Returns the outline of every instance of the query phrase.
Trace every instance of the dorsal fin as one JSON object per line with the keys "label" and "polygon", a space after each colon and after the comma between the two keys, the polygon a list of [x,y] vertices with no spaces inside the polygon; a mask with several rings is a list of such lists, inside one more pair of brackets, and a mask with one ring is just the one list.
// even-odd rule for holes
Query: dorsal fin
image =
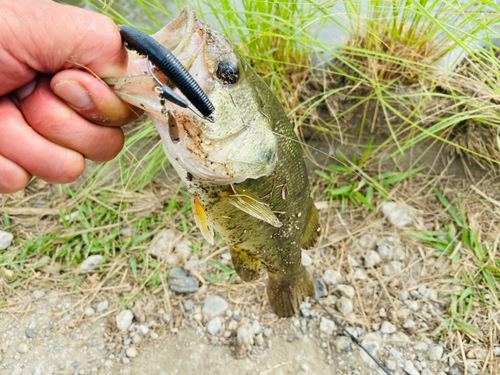
{"label": "dorsal fin", "polygon": [[317,210],[313,203],[309,211],[309,217],[307,222],[306,227],[301,239],[301,249],[308,249],[315,245],[320,233],[319,218]]}

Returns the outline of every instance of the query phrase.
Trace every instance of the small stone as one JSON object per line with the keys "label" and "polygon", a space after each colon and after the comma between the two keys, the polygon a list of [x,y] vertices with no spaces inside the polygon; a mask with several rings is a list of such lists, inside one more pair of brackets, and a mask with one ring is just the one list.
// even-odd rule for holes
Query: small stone
{"label": "small stone", "polygon": [[14,236],[12,235],[14,234],[4,231],[0,231],[0,251],[3,250],[7,249],[12,244]]}
{"label": "small stone", "polygon": [[364,267],[368,269],[371,268],[375,267],[377,265],[381,262],[381,258],[379,254],[375,251],[371,250],[368,250],[364,255]]}
{"label": "small stone", "polygon": [[433,345],[429,348],[428,353],[428,358],[431,360],[436,361],[440,360],[443,354],[444,350],[442,346],[437,345]]}
{"label": "small stone", "polygon": [[334,285],[341,281],[341,275],[339,272],[331,270],[332,269],[327,269],[324,273],[322,277],[324,282],[328,285]]}
{"label": "small stone", "polygon": [[498,357],[499,355],[500,357],[500,347],[496,346],[498,347],[494,347],[493,354],[494,352],[494,355]]}
{"label": "small stone", "polygon": [[408,360],[404,363],[403,369],[407,374],[412,375],[420,375],[420,373],[415,367],[412,361]]}
{"label": "small stone", "polygon": [[429,294],[429,289],[426,287],[424,286],[422,286],[418,288],[418,290],[419,294],[423,296],[425,298],[427,298]]}
{"label": "small stone", "polygon": [[379,316],[382,318],[386,317],[387,313],[386,315],[386,311],[385,308],[380,308],[379,312]]}
{"label": "small stone", "polygon": [[401,308],[403,309],[398,310],[396,314],[398,318],[400,318],[403,320],[405,320],[409,318],[412,313],[410,309],[405,308]]}
{"label": "small stone", "polygon": [[176,245],[174,250],[177,255],[183,260],[185,260],[189,258],[192,253],[192,247],[191,249],[192,244],[189,240],[185,239],[184,239]]}
{"label": "small stone", "polygon": [[360,280],[362,281],[367,279],[367,276],[363,269],[357,268],[359,269],[356,269],[353,276],[354,278],[354,280]]}
{"label": "small stone", "polygon": [[150,336],[152,340],[157,340],[159,336],[156,332],[152,331],[151,330]]}
{"label": "small stone", "polygon": [[142,339],[140,335],[137,334],[133,336],[132,341],[134,344],[139,345],[142,341]]}
{"label": "small stone", "polygon": [[404,301],[408,300],[409,296],[409,293],[406,291],[402,291],[400,294],[400,298],[403,302]]}
{"label": "small stone", "polygon": [[385,276],[391,276],[401,271],[403,266],[401,262],[396,261],[392,261],[382,267],[382,271]]}
{"label": "small stone", "polygon": [[381,328],[381,332],[385,334],[391,334],[396,332],[397,330],[397,329],[394,325],[387,321],[384,321],[382,324]]}
{"label": "small stone", "polygon": [[162,232],[156,235],[152,241],[148,250],[148,253],[152,256],[156,258],[162,259],[168,256],[169,252],[170,253],[174,243],[178,239],[178,235],[174,230],[169,229]]}
{"label": "small stone", "polygon": [[85,316],[89,316],[89,317],[94,315],[95,313],[94,309],[91,307],[87,307],[89,308],[85,309],[84,314]]}
{"label": "small stone", "polygon": [[119,330],[123,332],[127,331],[131,324],[134,317],[133,312],[130,310],[122,310],[116,317],[116,323]]}
{"label": "small stone", "polygon": [[262,333],[258,334],[255,338],[255,341],[256,345],[261,346],[264,344],[264,339]]}
{"label": "small stone", "polygon": [[309,373],[310,369],[310,366],[307,364],[305,363],[301,365],[301,370],[304,372]]}
{"label": "small stone", "polygon": [[120,229],[119,234],[121,237],[128,238],[133,236],[133,227],[131,226],[125,225]]}
{"label": "small stone", "polygon": [[372,326],[373,331],[377,331],[380,330],[380,324],[376,323],[373,323]]}
{"label": "small stone", "polygon": [[375,245],[376,241],[376,237],[374,235],[370,234],[365,234],[359,239],[358,244],[359,246],[364,249],[372,249]]}
{"label": "small stone", "polygon": [[109,369],[110,368],[113,366],[113,362],[112,361],[108,359],[108,361],[107,359],[104,363],[104,366]]}
{"label": "small stone", "polygon": [[421,373],[421,375],[433,375],[433,374],[428,368],[424,368]]}
{"label": "small stone", "polygon": [[326,285],[322,278],[314,278],[313,281],[316,293],[315,297],[318,299],[321,298],[328,296],[328,290]]}
{"label": "small stone", "polygon": [[381,212],[382,210],[383,215],[387,217],[390,223],[397,227],[403,227],[412,224],[413,220],[409,215],[406,209],[399,204],[395,202],[384,202],[381,207]]}
{"label": "small stone", "polygon": [[17,348],[18,349],[16,349],[18,353],[23,354],[25,353],[29,350],[29,346],[25,343],[21,343]]}
{"label": "small stone", "polygon": [[421,341],[423,342],[418,342],[413,345],[414,350],[418,352],[427,352],[429,345],[425,342]]}
{"label": "small stone", "polygon": [[412,319],[408,319],[403,325],[403,328],[407,329],[411,329],[416,326],[416,324]]}
{"label": "small stone", "polygon": [[25,333],[28,338],[34,338],[36,335],[36,333],[32,330],[28,328],[29,329],[26,329]]}
{"label": "small stone", "polygon": [[390,336],[390,341],[396,346],[400,347],[404,347],[410,340],[408,336],[401,332],[396,332]]}
{"label": "small stone", "polygon": [[100,312],[105,311],[109,306],[109,304],[107,300],[103,300],[97,304],[97,311]]}
{"label": "small stone", "polygon": [[190,299],[184,302],[184,309],[187,311],[191,311],[195,306],[195,304],[193,300]]}
{"label": "small stone", "polygon": [[132,346],[126,350],[126,353],[127,357],[132,358],[133,358],[137,357],[138,353],[136,348]]}
{"label": "small stone", "polygon": [[34,298],[37,300],[41,299],[45,297],[45,292],[42,290],[35,290],[33,293]]}
{"label": "small stone", "polygon": [[194,293],[198,291],[199,287],[199,281],[187,272],[179,268],[173,268],[170,272],[168,278],[168,284],[171,290],[177,293]]}
{"label": "small stone", "polygon": [[386,368],[392,371],[396,370],[397,366],[397,365],[396,361],[388,359],[386,359],[385,362]]}
{"label": "small stone", "polygon": [[143,324],[138,326],[137,327],[137,331],[143,334],[144,335],[149,334],[147,333],[151,330],[145,325]]}
{"label": "small stone", "polygon": [[80,267],[80,272],[83,273],[91,272],[93,271],[103,263],[104,259],[105,258],[101,255],[92,255],[83,261]]}
{"label": "small stone", "polygon": [[349,299],[345,297],[342,297],[338,299],[336,304],[337,310],[343,314],[345,316],[347,316],[353,309],[353,305],[350,299]]}
{"label": "small stone", "polygon": [[241,326],[237,329],[237,342],[239,346],[243,346],[248,347],[253,344],[254,340],[254,331],[252,326],[248,323]]}
{"label": "small stone", "polygon": [[394,258],[393,257],[393,253],[392,249],[389,246],[382,244],[378,245],[377,246],[377,251],[380,257],[381,258],[386,260]]}
{"label": "small stone", "polygon": [[313,261],[311,257],[303,250],[302,253],[302,265],[306,267],[312,266],[313,265]]}
{"label": "small stone", "polygon": [[122,357],[122,363],[126,365],[131,363],[130,359],[127,357]]}
{"label": "small stone", "polygon": [[80,364],[80,363],[81,362],[76,360],[72,362],[72,366],[73,368],[77,368]]}
{"label": "small stone", "polygon": [[270,338],[272,335],[272,329],[270,328],[265,328],[263,331],[264,336],[267,336],[265,337]]}
{"label": "small stone", "polygon": [[[381,339],[378,333],[368,333],[363,339],[362,344],[370,353],[372,355],[376,357],[381,345]],[[367,365],[371,367],[375,367],[373,361],[369,355],[363,351],[361,351],[361,358]]]}
{"label": "small stone", "polygon": [[339,285],[336,286],[335,290],[340,292],[341,295],[345,297],[350,299],[354,298],[355,294],[355,290],[353,286],[339,284]]}
{"label": "small stone", "polygon": [[204,313],[212,316],[216,316],[222,314],[228,307],[228,305],[226,301],[222,298],[216,295],[210,295],[205,298],[205,299],[202,311]]}
{"label": "small stone", "polygon": [[336,326],[334,322],[328,318],[322,317],[321,319],[319,329],[320,327],[320,331],[328,335],[332,335],[334,330],[336,330]]}
{"label": "small stone", "polygon": [[235,322],[240,322],[242,318],[241,314],[237,312],[236,311],[233,315],[233,320],[237,321]]}
{"label": "small stone", "polygon": [[131,311],[132,311],[136,321],[143,323],[146,321],[146,317],[142,307],[143,305],[144,304],[140,301],[136,301]]}
{"label": "small stone", "polygon": [[164,322],[168,324],[169,322],[170,324],[171,318],[172,317],[170,313],[164,313],[163,315],[162,313],[162,318]]}
{"label": "small stone", "polygon": [[350,346],[352,342],[352,341],[349,337],[345,336],[341,336],[336,339],[335,339],[333,343],[335,347],[337,350],[346,352],[350,350]]}
{"label": "small stone", "polygon": [[260,324],[258,320],[254,320],[252,324],[252,329],[253,327],[254,333],[255,335],[259,334],[261,330],[261,328]]}

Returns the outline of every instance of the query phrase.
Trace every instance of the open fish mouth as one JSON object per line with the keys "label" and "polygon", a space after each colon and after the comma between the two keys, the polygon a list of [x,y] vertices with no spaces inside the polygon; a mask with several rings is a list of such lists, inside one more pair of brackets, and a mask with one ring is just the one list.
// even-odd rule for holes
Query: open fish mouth
{"label": "open fish mouth", "polygon": [[[106,79],[106,83],[126,102],[146,111],[160,133],[167,156],[179,173],[186,172],[197,179],[224,184],[241,182],[249,178],[256,178],[269,175],[275,167],[277,151],[277,140],[271,129],[268,116],[260,110],[262,100],[251,84],[255,74],[248,66],[224,35],[212,29],[200,20],[194,9],[187,6],[178,17],[151,37],[165,47],[177,58],[200,86],[215,107],[214,116],[217,121],[213,124],[197,116],[189,110],[162,100],[155,89],[158,85],[149,73],[146,57],[130,51],[130,56],[140,69],[141,74],[134,76]],[[219,64],[230,64],[239,68],[237,83],[221,77]],[[177,94],[184,98],[183,94],[175,87],[160,70],[153,68],[154,73],[162,83],[169,85]]]}

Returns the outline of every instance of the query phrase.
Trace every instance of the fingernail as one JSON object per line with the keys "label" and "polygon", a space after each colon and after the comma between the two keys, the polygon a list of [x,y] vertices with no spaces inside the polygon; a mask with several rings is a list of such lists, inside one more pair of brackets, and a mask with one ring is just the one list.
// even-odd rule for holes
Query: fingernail
{"label": "fingernail", "polygon": [[19,101],[22,101],[28,97],[35,89],[37,85],[37,80],[35,79],[18,89],[14,91],[14,94]]}
{"label": "fingernail", "polygon": [[75,81],[64,81],[59,83],[55,86],[53,90],[55,94],[71,106],[78,109],[82,109],[88,107],[91,103],[91,99],[89,94],[87,90],[81,85]]}

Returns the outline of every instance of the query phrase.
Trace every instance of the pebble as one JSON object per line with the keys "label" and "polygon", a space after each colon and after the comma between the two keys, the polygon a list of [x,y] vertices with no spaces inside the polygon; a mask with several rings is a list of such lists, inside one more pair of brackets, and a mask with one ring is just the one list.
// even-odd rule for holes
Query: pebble
{"label": "pebble", "polygon": [[242,318],[241,314],[238,312],[236,312],[234,313],[232,318],[237,322],[240,322]]}
{"label": "pebble", "polygon": [[322,317],[320,321],[320,325],[319,327],[320,331],[328,335],[332,335],[334,330],[336,330],[336,326],[334,322],[331,320],[325,317]]}
{"label": "pebble", "polygon": [[25,343],[21,343],[17,348],[18,349],[16,349],[18,353],[23,354],[25,353],[29,350],[29,346]]}
{"label": "pebble", "polygon": [[119,235],[126,238],[134,236],[133,235],[133,227],[131,226],[126,225],[122,227],[119,232]]}
{"label": "pebble", "polygon": [[127,357],[132,358],[133,358],[137,357],[138,353],[136,348],[132,346],[126,350],[126,353]]}
{"label": "pebble", "polygon": [[171,290],[177,293],[194,293],[198,291],[199,287],[199,282],[196,278],[192,276],[187,272],[179,268],[173,268],[170,272],[168,278],[168,284]]}
{"label": "pebble", "polygon": [[429,348],[428,353],[428,358],[431,360],[436,361],[440,360],[443,354],[444,350],[442,346],[438,345],[433,345]]}
{"label": "pebble", "polygon": [[159,336],[156,332],[151,331],[150,336],[152,340],[157,340]]}
{"label": "pebble", "polygon": [[323,298],[327,296],[328,296],[328,290],[326,285],[322,278],[314,278],[313,281],[316,293],[315,297],[318,299],[319,298]]}
{"label": "pebble", "polygon": [[385,308],[380,308],[379,312],[379,316],[382,318],[386,317],[387,314]]}
{"label": "pebble", "polygon": [[494,347],[493,354],[494,352],[494,355],[498,357],[499,355],[500,357],[500,347]]}
{"label": "pebble", "polygon": [[34,298],[37,300],[38,300],[45,297],[45,292],[42,290],[35,290],[33,293]]}
{"label": "pebble", "polygon": [[207,322],[206,327],[205,327],[207,332],[214,336],[221,331],[222,327],[222,321],[221,317],[217,317]]}
{"label": "pebble", "polygon": [[334,285],[341,281],[341,275],[338,271],[334,271],[330,269],[327,269],[324,273],[322,277],[324,282],[328,285]]}
{"label": "pebble", "polygon": [[177,255],[182,259],[185,260],[189,258],[192,252],[192,247],[191,249],[192,244],[189,240],[185,239],[184,239],[176,245],[174,250]]}
{"label": "pebble", "polygon": [[122,363],[125,364],[130,364],[131,362],[129,358],[125,357],[122,358]]}
{"label": "pebble", "polygon": [[355,295],[355,291],[354,287],[347,285],[343,285],[341,284],[336,286],[335,290],[339,291],[342,296],[348,298],[353,298]]}
{"label": "pebble", "polygon": [[386,359],[385,362],[386,368],[392,371],[396,370],[397,366],[397,365],[396,361],[388,359]]}
{"label": "pebble", "polygon": [[353,276],[354,278],[354,280],[360,280],[362,281],[367,279],[368,278],[366,274],[362,269],[358,268],[359,269],[356,269]]}
{"label": "pebble", "polygon": [[116,317],[116,323],[119,330],[123,332],[127,331],[131,324],[134,317],[133,312],[130,310],[122,310]]}
{"label": "pebble", "polygon": [[395,346],[402,347],[404,347],[406,343],[407,343],[410,341],[408,336],[401,332],[397,332],[392,335],[391,334],[390,341],[392,341],[393,342]]}
{"label": "pebble", "polygon": [[403,328],[407,329],[411,329],[411,328],[415,327],[416,323],[411,319],[409,319],[403,324]]}
{"label": "pebble", "polygon": [[381,332],[385,334],[391,334],[396,332],[397,330],[397,328],[391,323],[387,321],[384,321],[381,326]]}
{"label": "pebble", "polygon": [[392,249],[389,246],[382,244],[378,245],[377,246],[377,251],[380,257],[381,258],[387,260],[392,258],[393,257],[393,253]]}
{"label": "pebble", "polygon": [[305,363],[301,365],[301,370],[304,372],[309,373],[310,369],[310,366],[307,364]]}
{"label": "pebble", "polygon": [[306,267],[312,266],[313,265],[313,261],[311,257],[303,250],[302,253],[302,265]]}
{"label": "pebble", "polygon": [[154,257],[160,259],[164,258],[169,254],[175,240],[177,240],[178,236],[173,230],[166,230],[156,235],[152,241],[150,246],[147,252]]}
{"label": "pebble", "polygon": [[336,339],[335,339],[333,343],[335,347],[337,350],[346,352],[350,350],[350,346],[352,342],[352,341],[349,337],[345,336],[341,336]]}
{"label": "pebble", "polygon": [[184,309],[187,311],[191,311],[195,306],[195,304],[193,300],[190,299],[185,302],[184,303]]}
{"label": "pebble", "polygon": [[32,330],[28,328],[29,329],[26,329],[25,333],[28,338],[34,338],[36,335],[36,333]]}
{"label": "pebble", "polygon": [[139,345],[142,341],[142,339],[140,335],[137,334],[133,336],[132,341],[134,344]]}
{"label": "pebble", "polygon": [[241,326],[237,329],[236,337],[237,335],[237,341],[239,345],[247,346],[247,347],[253,344],[254,338],[254,331],[252,326],[248,323]]}
{"label": "pebble", "polygon": [[409,293],[406,291],[402,291],[400,294],[400,299],[403,301],[405,301],[409,299]]}
{"label": "pebble", "polygon": [[109,306],[109,304],[107,300],[103,300],[97,304],[97,311],[101,312],[106,310]]}
{"label": "pebble", "polygon": [[420,373],[415,367],[412,361],[411,360],[407,360],[404,364],[403,369],[407,374],[412,375],[420,375]]}
{"label": "pebble", "polygon": [[168,324],[169,322],[170,324],[171,318],[172,317],[170,313],[164,313],[163,315],[162,313],[162,318],[164,322]]}
{"label": "pebble", "polygon": [[359,246],[364,249],[370,249],[374,247],[376,242],[376,238],[374,235],[370,234],[365,234],[359,239],[358,244]]}
{"label": "pebble", "polygon": [[75,368],[76,368],[80,365],[80,361],[73,361],[72,363],[72,367]]}
{"label": "pebble", "polygon": [[386,276],[391,276],[401,271],[403,266],[401,262],[397,261],[392,261],[387,264],[383,265],[382,270],[383,274]]}
{"label": "pebble", "polygon": [[0,250],[4,250],[8,248],[12,243],[14,238],[13,234],[5,231],[0,231]]}
{"label": "pebble", "polygon": [[336,304],[337,310],[343,314],[345,316],[347,316],[353,309],[353,305],[350,299],[349,299],[345,297],[341,297],[337,300]]}
{"label": "pebble", "polygon": [[92,272],[96,268],[102,264],[105,258],[101,255],[92,255],[83,261],[80,267],[80,272],[84,273],[87,272]]}
{"label": "pebble", "polygon": [[381,262],[381,258],[378,252],[372,250],[368,250],[364,255],[364,267],[368,269],[371,268],[375,267],[377,265]]}
{"label": "pebble", "polygon": [[212,316],[216,316],[221,314],[225,311],[227,310],[228,306],[227,302],[222,298],[216,295],[208,295],[205,299],[202,311],[204,313]]}
{"label": "pebble", "polygon": [[89,308],[85,309],[84,314],[86,316],[93,316],[95,313],[94,309],[91,307],[87,307]]}
{"label": "pebble", "polygon": [[409,215],[406,209],[399,204],[395,202],[384,202],[381,207],[381,212],[382,210],[383,215],[387,217],[390,223],[397,227],[403,227],[412,224],[413,220]]}
{"label": "pebble", "polygon": [[253,327],[254,333],[255,335],[259,334],[261,330],[261,328],[260,324],[258,320],[254,320],[252,324],[252,329]]}
{"label": "pebble", "polygon": [[[362,341],[362,345],[370,352],[370,354],[376,357],[381,345],[381,339],[378,333],[373,332],[365,335]],[[363,351],[361,351],[361,357],[363,361],[371,367],[374,367],[374,363],[370,356]]]}
{"label": "pebble", "polygon": [[433,375],[433,374],[428,368],[424,368],[421,373],[421,375]]}
{"label": "pebble", "polygon": [[272,334],[272,329],[270,328],[265,328],[263,331],[264,336],[267,336],[265,337],[270,338]]}
{"label": "pebble", "polygon": [[264,344],[264,339],[262,335],[262,333],[258,334],[255,338],[255,341],[256,345],[261,346]]}

